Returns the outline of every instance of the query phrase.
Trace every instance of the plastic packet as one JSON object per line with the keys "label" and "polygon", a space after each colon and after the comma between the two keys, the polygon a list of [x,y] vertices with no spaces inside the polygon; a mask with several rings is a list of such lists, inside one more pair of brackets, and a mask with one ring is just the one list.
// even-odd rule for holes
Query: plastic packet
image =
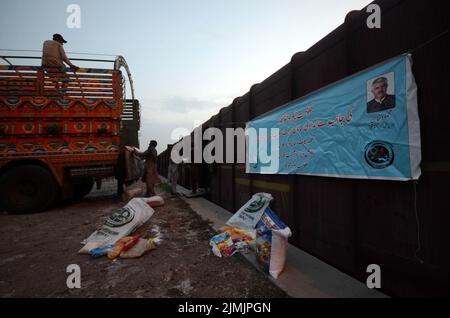
{"label": "plastic packet", "polygon": [[98,247],[93,249],[89,251],[89,253],[93,258],[97,258],[106,255],[113,249],[114,245],[112,244],[101,247]]}
{"label": "plastic packet", "polygon": [[218,257],[229,257],[233,255],[237,251],[229,233],[225,232],[224,232],[217,235],[210,239],[210,245],[212,248],[213,253]]}

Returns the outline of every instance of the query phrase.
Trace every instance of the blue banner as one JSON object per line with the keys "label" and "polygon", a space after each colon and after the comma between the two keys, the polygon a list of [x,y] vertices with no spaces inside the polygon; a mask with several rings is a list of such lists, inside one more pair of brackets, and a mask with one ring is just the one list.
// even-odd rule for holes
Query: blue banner
{"label": "blue banner", "polygon": [[[346,178],[400,180],[414,180],[419,178],[421,157],[420,130],[417,106],[417,89],[411,69],[411,55],[402,55],[326,87],[278,108],[255,119],[247,124],[248,145],[247,150],[247,173],[274,174],[296,174]],[[314,76],[314,74],[305,74],[305,76]]]}

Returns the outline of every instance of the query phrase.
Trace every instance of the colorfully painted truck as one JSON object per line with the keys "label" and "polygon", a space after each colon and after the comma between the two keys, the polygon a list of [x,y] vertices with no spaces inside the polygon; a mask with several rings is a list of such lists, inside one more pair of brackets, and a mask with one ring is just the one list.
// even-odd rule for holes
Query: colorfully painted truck
{"label": "colorfully painted truck", "polygon": [[[33,212],[45,210],[60,199],[81,197],[89,193],[96,180],[100,186],[102,178],[115,177],[123,181],[119,157],[125,144],[138,146],[137,135],[139,128],[139,103],[134,98],[131,76],[125,60],[121,57],[111,60],[71,59],[92,62],[111,62],[115,65],[112,69],[80,68],[75,73],[73,69],[52,69],[35,66],[22,66],[11,63],[17,56],[0,56],[9,65],[0,65],[0,209],[15,212]],[[132,99],[125,99],[125,80],[120,68],[125,68],[131,84]],[[31,60],[38,57],[26,57]]]}

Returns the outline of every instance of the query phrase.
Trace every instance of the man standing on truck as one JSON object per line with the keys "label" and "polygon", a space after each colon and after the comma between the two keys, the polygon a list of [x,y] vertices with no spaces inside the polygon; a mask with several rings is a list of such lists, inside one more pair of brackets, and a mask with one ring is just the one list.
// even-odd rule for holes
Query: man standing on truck
{"label": "man standing on truck", "polygon": [[[56,88],[57,88],[59,93],[64,93],[67,87],[70,80],[69,76],[63,71],[65,67],[64,62],[76,71],[76,70],[80,69],[72,63],[67,57],[63,47],[63,44],[68,42],[59,34],[53,34],[53,40],[48,40],[43,43],[42,56],[42,66],[46,68],[57,68],[61,71],[47,71],[47,74],[52,78]],[[59,81],[63,82],[62,83],[62,91],[60,88]]]}
{"label": "man standing on truck", "polygon": [[143,157],[145,160],[144,173],[142,179],[146,184],[146,197],[150,197],[155,195],[154,186],[159,183],[160,183],[160,179],[157,170],[157,153],[156,149],[157,143],[155,140],[152,140],[149,145],[148,149],[144,152],[141,152],[134,148],[134,153],[139,156]]}
{"label": "man standing on truck", "polygon": [[63,47],[63,44],[68,42],[59,34],[53,34],[53,40],[48,40],[43,43],[42,58],[42,66],[48,68],[65,68],[64,62],[72,68],[76,70],[79,68],[72,63],[67,57]]}

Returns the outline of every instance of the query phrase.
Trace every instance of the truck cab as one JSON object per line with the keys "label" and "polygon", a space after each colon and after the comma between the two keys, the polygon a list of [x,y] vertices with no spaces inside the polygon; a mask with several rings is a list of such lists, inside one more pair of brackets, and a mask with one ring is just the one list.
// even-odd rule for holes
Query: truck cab
{"label": "truck cab", "polygon": [[[138,138],[140,112],[139,103],[134,97],[133,84],[128,66],[124,58],[120,56],[113,60],[85,59],[72,58],[73,61],[82,61],[86,64],[111,63],[111,68],[105,68],[55,69],[21,64],[20,61],[40,60],[40,57],[26,56],[0,56],[3,63],[0,67],[0,209],[19,213],[43,211],[59,200],[83,196],[90,192],[96,180],[100,185],[102,179],[114,177],[121,183],[123,179],[123,162],[121,153],[126,145],[139,147]],[[131,91],[131,98],[127,100],[126,79],[121,70],[125,69]]]}

